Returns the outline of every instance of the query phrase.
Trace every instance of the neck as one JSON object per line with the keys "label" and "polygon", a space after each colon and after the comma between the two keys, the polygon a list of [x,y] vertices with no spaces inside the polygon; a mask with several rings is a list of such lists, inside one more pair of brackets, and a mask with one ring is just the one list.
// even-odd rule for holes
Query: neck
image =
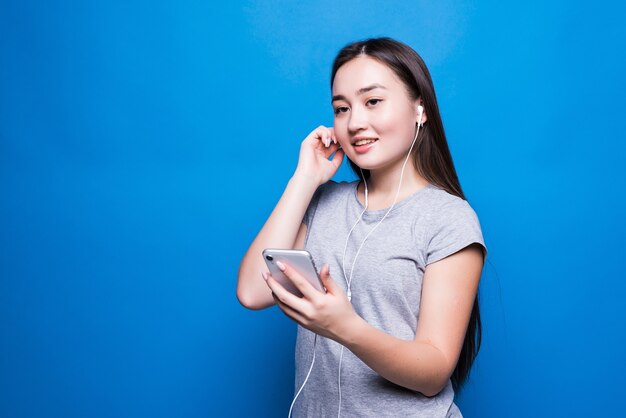
{"label": "neck", "polygon": [[[373,210],[383,209],[392,205],[398,189],[402,168],[403,161],[396,167],[392,167],[384,169],[371,170],[369,179],[367,180],[369,205],[368,209]],[[411,195],[427,185],[428,181],[421,176],[415,168],[412,161],[408,161],[406,165],[396,203]],[[364,186],[360,185],[360,195],[364,196]]]}

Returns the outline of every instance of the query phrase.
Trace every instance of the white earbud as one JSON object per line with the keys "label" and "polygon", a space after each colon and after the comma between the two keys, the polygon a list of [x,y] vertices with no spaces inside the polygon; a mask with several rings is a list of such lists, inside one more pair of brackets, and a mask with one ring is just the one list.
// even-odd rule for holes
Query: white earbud
{"label": "white earbud", "polygon": [[422,117],[423,117],[423,113],[424,109],[422,105],[418,105],[417,109],[418,111],[418,124],[420,127],[423,126]]}

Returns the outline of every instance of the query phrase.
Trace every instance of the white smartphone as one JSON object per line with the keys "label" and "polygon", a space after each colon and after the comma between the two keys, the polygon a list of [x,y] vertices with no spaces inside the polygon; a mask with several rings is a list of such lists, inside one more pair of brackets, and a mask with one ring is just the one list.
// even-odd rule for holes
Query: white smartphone
{"label": "white smartphone", "polygon": [[318,291],[325,293],[325,291],[311,255],[308,251],[304,250],[270,249],[265,249],[262,254],[269,270],[272,276],[287,290],[299,297],[304,296],[276,265],[276,260],[291,267],[310,282]]}

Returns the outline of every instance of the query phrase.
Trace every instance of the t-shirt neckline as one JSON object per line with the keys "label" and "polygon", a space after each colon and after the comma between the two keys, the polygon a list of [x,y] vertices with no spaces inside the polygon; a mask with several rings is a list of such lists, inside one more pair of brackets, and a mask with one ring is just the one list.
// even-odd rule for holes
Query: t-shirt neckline
{"label": "t-shirt neckline", "polygon": [[[413,193],[402,200],[396,203],[390,215],[391,216],[393,212],[409,203],[415,199],[420,195],[427,190],[435,187],[431,183],[427,183],[426,185]],[[363,211],[365,208],[358,198],[358,186],[361,181],[354,181],[353,184],[352,198],[357,205],[360,211]],[[363,216],[373,216],[384,215],[388,211],[391,206],[385,208],[377,210],[366,210]]]}

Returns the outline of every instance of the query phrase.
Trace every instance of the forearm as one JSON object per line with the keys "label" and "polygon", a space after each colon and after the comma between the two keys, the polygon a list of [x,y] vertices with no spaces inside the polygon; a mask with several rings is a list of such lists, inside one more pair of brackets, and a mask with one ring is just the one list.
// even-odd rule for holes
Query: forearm
{"label": "forearm", "polygon": [[293,248],[305,213],[309,203],[318,185],[311,179],[296,174],[290,180],[282,196],[268,219],[250,246],[243,258],[239,269],[237,291],[237,295],[241,303],[245,306],[254,309],[260,309],[274,304],[271,293],[261,278],[261,272],[267,270],[261,254],[264,248]]}
{"label": "forearm", "polygon": [[434,396],[442,390],[449,378],[450,362],[438,348],[426,342],[401,340],[375,328],[358,316],[339,341],[373,370],[386,379],[396,384],[422,393],[427,396]]}

